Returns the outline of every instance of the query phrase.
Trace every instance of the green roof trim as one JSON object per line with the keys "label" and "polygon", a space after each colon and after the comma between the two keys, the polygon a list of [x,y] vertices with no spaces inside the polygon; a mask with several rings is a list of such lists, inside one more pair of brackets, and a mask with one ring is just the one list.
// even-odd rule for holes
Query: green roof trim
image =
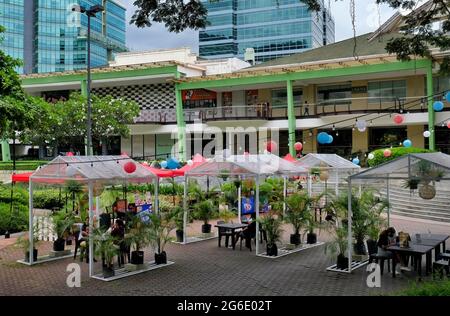
{"label": "green roof trim", "polygon": [[[92,81],[101,80],[111,80],[115,79],[139,77],[158,75],[173,75],[176,79],[178,72],[178,68],[177,64],[172,66],[154,67],[129,69],[125,69],[118,67],[115,69],[112,67],[103,72],[93,70],[92,75]],[[84,70],[83,72],[66,74],[62,73],[58,74],[53,74],[46,76],[26,77],[22,79],[22,85],[27,86],[49,84],[53,84],[75,82],[86,80],[86,73]]]}

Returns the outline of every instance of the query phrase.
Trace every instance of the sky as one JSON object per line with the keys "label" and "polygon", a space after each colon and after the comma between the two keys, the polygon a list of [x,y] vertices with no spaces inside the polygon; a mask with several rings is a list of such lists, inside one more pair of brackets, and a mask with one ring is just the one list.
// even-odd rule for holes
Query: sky
{"label": "sky", "polygon": [[[179,34],[166,32],[164,25],[155,24],[148,28],[139,29],[132,25],[128,25],[127,30],[127,45],[131,51],[137,51],[158,49],[187,47],[191,47],[196,53],[198,50],[198,31],[189,30]],[[357,35],[364,34],[375,30],[395,12],[385,4],[379,8],[375,4],[375,0],[355,0],[356,14],[356,31]],[[336,42],[353,36],[353,30],[351,21],[350,6],[350,0],[330,0],[331,10],[335,20],[336,30]],[[127,8],[127,20],[129,21],[135,10],[133,6],[133,0],[120,0]]]}

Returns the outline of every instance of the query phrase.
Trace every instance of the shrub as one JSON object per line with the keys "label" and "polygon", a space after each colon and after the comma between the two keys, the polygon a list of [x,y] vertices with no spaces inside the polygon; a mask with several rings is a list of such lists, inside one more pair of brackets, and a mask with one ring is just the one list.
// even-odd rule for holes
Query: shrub
{"label": "shrub", "polygon": [[[20,204],[27,206],[28,204],[28,193],[26,189],[16,186],[14,186],[13,195],[13,199],[15,203]],[[8,203],[8,205],[11,201],[11,185],[0,185],[0,203]]]}
{"label": "shrub", "polygon": [[417,284],[415,283],[411,285],[406,289],[395,294],[401,296],[450,296],[450,280],[440,280],[436,281],[432,281]]}
{"label": "shrub", "polygon": [[22,204],[14,203],[13,206],[13,210],[11,214],[10,203],[6,203],[0,202],[0,235],[3,235],[7,230],[11,233],[21,232],[22,231],[27,230],[28,226],[28,207]]}
{"label": "shrub", "polygon": [[33,204],[35,208],[42,209],[46,209],[50,210],[55,207],[60,208],[64,207],[65,199],[64,195],[60,196],[59,191],[60,190],[54,189],[47,189],[45,190],[38,190],[33,192]]}
{"label": "shrub", "polygon": [[405,155],[413,153],[428,153],[433,151],[431,151],[426,149],[416,148],[396,147],[398,148],[394,148],[390,149],[392,153],[393,154],[389,157],[384,157],[384,151],[387,149],[383,149],[375,150],[375,151],[371,153],[374,155],[374,159],[370,160],[368,160],[368,163],[369,167],[374,167],[386,162],[393,160]]}
{"label": "shrub", "polygon": [[[16,164],[16,170],[19,171],[33,171],[37,169],[39,167],[49,162],[46,161],[17,161]],[[13,170],[13,163],[11,162],[0,162],[0,170]]]}

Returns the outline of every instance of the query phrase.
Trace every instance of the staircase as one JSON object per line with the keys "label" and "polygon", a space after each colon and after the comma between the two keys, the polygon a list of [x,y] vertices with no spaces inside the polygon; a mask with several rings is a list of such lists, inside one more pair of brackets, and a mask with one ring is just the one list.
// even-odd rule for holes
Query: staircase
{"label": "staircase", "polygon": [[[390,194],[391,214],[402,215],[400,216],[410,217],[440,222],[446,222],[450,223],[450,191],[441,184],[436,184],[437,193],[435,198],[431,200],[425,200],[419,197],[417,190],[412,194],[409,189],[404,189],[398,184],[390,186]],[[386,199],[386,190],[384,187],[380,192],[382,197]]]}

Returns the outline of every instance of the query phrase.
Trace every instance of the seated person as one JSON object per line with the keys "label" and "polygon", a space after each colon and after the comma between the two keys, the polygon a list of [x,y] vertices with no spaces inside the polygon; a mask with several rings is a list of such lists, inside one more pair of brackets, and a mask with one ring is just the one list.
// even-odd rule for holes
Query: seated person
{"label": "seated person", "polygon": [[377,254],[381,256],[390,257],[392,257],[392,253],[387,250],[388,247],[396,245],[396,232],[395,228],[391,227],[381,232],[377,243],[378,249],[378,250]]}
{"label": "seated person", "polygon": [[245,239],[245,246],[251,250],[251,240],[256,237],[256,221],[254,221],[241,231],[239,237],[243,239]]}

